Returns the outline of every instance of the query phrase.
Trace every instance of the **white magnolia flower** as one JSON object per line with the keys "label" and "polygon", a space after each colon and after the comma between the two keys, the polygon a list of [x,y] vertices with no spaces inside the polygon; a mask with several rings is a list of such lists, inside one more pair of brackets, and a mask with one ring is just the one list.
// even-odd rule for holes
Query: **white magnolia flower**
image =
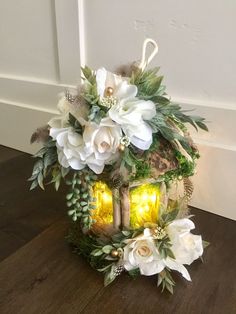
{"label": "white magnolia flower", "polygon": [[127,240],[127,244],[124,248],[124,254],[123,258],[124,268],[128,271],[139,268],[141,274],[148,276],[153,275],[159,273],[166,267],[177,271],[181,273],[184,278],[190,281],[191,279],[187,270],[184,266],[175,260],[169,257],[163,259],[160,255],[153,239],[153,234],[151,229],[145,228],[143,235],[137,237],[131,240]]}
{"label": "white magnolia flower", "polygon": [[65,168],[71,167],[76,170],[80,170],[84,168],[86,164],[85,163],[84,144],[83,137],[79,134],[75,132],[72,128],[50,128],[50,136],[56,141],[58,156],[58,160],[61,165]]}
{"label": "white magnolia flower", "polygon": [[88,106],[84,103],[77,103],[73,104],[68,101],[64,95],[60,99],[57,106],[59,113],[60,114],[56,116],[51,119],[48,123],[50,127],[55,128],[64,128],[68,126],[68,122],[69,114],[70,113],[78,120],[82,119],[86,119],[88,115]]}
{"label": "white magnolia flower", "polygon": [[136,96],[137,94],[137,87],[134,85],[129,84],[125,78],[114,74],[108,71],[107,72],[105,68],[101,68],[97,70],[96,75],[97,90],[99,95],[101,99],[107,96],[106,94],[107,88],[112,88],[113,92],[112,91],[112,96],[117,98],[118,99],[128,98],[132,98]]}
{"label": "white magnolia flower", "polygon": [[119,101],[116,105],[112,106],[108,113],[111,119],[121,126],[124,133],[129,137],[132,144],[139,148],[143,150],[148,150],[152,143],[152,131],[151,127],[147,124],[146,120],[151,120],[156,114],[156,110],[155,105],[152,101],[148,101],[140,100],[136,98],[130,99],[123,99]]}
{"label": "white magnolia flower", "polygon": [[138,90],[136,86],[128,83],[126,79],[107,71],[103,67],[97,71],[96,76],[97,89],[101,99],[105,106],[106,101],[110,94],[107,94],[108,89],[112,88],[112,99],[110,103],[108,100],[107,104],[110,109],[108,113],[111,119],[121,126],[122,130],[128,137],[133,145],[143,150],[148,150],[152,142],[152,129],[145,121],[153,118],[156,114],[155,104],[151,101],[140,100],[136,98]]}
{"label": "white magnolia flower", "polygon": [[190,220],[186,218],[183,219],[176,220],[167,226],[167,232],[169,236],[172,243],[172,247],[171,249],[178,263],[190,265],[193,261],[199,258],[203,253],[203,247],[202,240],[201,236],[193,234],[189,231],[195,228],[194,223]]}
{"label": "white magnolia flower", "polygon": [[118,147],[120,143],[120,139],[122,135],[121,128],[116,124],[109,118],[105,118],[101,120],[99,125],[93,122],[87,123],[84,130],[83,137],[85,145],[86,163],[95,173],[99,174],[103,171],[105,164],[107,164],[114,160],[118,157]]}

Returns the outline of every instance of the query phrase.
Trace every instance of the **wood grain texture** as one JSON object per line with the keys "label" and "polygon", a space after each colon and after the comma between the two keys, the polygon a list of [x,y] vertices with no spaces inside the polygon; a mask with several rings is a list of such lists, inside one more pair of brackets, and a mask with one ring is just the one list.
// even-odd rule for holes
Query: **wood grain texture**
{"label": "wood grain texture", "polygon": [[0,145],[0,163],[4,161],[6,161],[10,159],[20,155],[24,153],[21,152],[16,150]]}
{"label": "wood grain texture", "polygon": [[177,284],[173,296],[166,292],[162,293],[156,287],[156,277],[140,277],[134,280],[130,279],[127,275],[120,276],[116,282],[96,296],[92,303],[87,306],[82,313],[136,313],[187,314],[209,313],[218,314],[226,313],[231,314],[236,313],[236,285],[234,279],[236,275],[236,243],[235,239],[236,235],[236,222],[196,209],[192,209],[192,214],[196,215],[193,219],[196,223],[197,227],[195,233],[201,233],[204,239],[212,243],[206,250],[203,258],[204,264],[199,260],[194,262],[191,266],[187,266],[192,279],[191,283],[187,282],[177,274],[173,274]]}
{"label": "wood grain texture", "polygon": [[41,232],[51,224],[61,217],[65,215],[64,207],[65,207],[64,193],[56,193],[51,186],[44,192],[39,189],[29,192],[30,183],[26,179],[30,177],[34,160],[30,155],[19,153],[16,151],[0,146],[0,155],[4,152],[5,156],[5,160],[0,163],[0,261],[30,240],[35,236]]}
{"label": "wood grain texture", "polygon": [[173,297],[165,292],[161,294],[160,290],[156,288],[156,277],[140,277],[134,280],[124,273],[109,287],[103,288],[103,276],[91,268],[83,258],[72,253],[65,240],[68,225],[68,221],[65,214],[64,196],[65,192],[55,193],[51,188],[44,193],[39,190],[34,192],[29,192],[26,178],[30,175],[32,160],[25,154],[6,160],[0,164],[0,200],[1,204],[0,235],[0,253],[5,259],[0,262],[0,314],[66,313],[97,313],[101,314],[118,313],[125,313],[196,314],[236,314],[236,222],[201,210],[192,209],[193,219],[196,224],[195,234],[201,233],[204,239],[212,243],[204,253],[204,264],[200,260],[187,267],[192,278],[192,283],[187,282],[176,273],[173,275],[177,283]]}
{"label": "wood grain texture", "polygon": [[15,253],[3,261],[0,268],[0,281],[4,283],[4,287],[0,293],[0,313],[7,313],[77,313],[87,305],[98,291],[104,286],[99,275],[96,271],[90,269],[89,265],[81,258],[72,253],[64,238],[69,223],[62,221],[53,225]]}

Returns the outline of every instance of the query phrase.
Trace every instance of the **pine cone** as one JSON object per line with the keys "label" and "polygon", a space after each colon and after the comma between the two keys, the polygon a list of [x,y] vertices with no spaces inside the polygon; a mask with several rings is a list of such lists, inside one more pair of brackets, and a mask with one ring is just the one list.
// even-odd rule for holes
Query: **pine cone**
{"label": "pine cone", "polygon": [[194,189],[193,183],[192,182],[189,178],[185,177],[184,179],[183,177],[184,192],[186,199],[187,197],[187,202],[189,202],[192,196]]}

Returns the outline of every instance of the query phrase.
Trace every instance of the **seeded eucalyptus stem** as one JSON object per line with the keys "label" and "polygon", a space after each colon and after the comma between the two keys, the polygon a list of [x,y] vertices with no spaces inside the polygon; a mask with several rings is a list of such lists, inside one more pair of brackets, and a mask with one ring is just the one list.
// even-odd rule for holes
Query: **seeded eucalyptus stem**
{"label": "seeded eucalyptus stem", "polygon": [[72,179],[67,181],[66,183],[71,186],[70,190],[66,197],[67,201],[67,206],[70,208],[67,215],[71,216],[73,221],[79,220],[81,224],[84,231],[89,230],[94,222],[95,222],[92,218],[92,211],[96,208],[95,203],[96,199],[93,196],[92,190],[95,179],[96,181],[96,176],[92,172],[88,170],[82,170],[74,173]]}

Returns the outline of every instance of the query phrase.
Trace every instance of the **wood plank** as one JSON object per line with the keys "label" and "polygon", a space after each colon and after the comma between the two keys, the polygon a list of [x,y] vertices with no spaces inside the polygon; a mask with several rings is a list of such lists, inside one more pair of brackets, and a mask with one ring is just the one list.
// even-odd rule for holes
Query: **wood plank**
{"label": "wood plank", "polygon": [[41,208],[41,209],[50,207],[55,201],[54,209],[58,208],[62,208],[61,202],[63,199],[63,194],[54,192],[51,186],[48,187],[45,192],[39,189],[29,192],[30,183],[27,180],[31,174],[34,161],[28,154],[24,154],[0,164],[0,208],[2,216],[0,222],[0,227],[9,223],[14,219],[18,217],[22,217],[29,213],[36,208]]}
{"label": "wood plank", "polygon": [[72,253],[70,248],[64,239],[68,225],[64,220],[53,225],[33,240],[6,259],[0,263],[0,280],[1,284],[0,293],[0,314],[11,313],[25,313],[29,314],[34,313],[79,313],[94,297],[103,287],[103,281],[99,273],[91,269],[84,259]]}
{"label": "wood plank", "polygon": [[191,212],[196,215],[194,219],[197,225],[196,234],[200,230],[204,239],[212,243],[206,250],[204,257],[204,264],[200,261],[196,261],[188,268],[193,281],[190,284],[176,274],[174,277],[177,283],[173,297],[166,292],[162,293],[156,287],[156,277],[140,277],[135,280],[130,279],[127,275],[120,276],[120,278],[109,287],[101,291],[87,307],[81,313],[133,313],[137,314],[141,313],[182,314],[210,313],[219,314],[225,313],[230,314],[236,313],[236,287],[234,279],[236,276],[236,240],[236,222],[208,213],[196,209]]}
{"label": "wood plank", "polygon": [[0,230],[0,262],[11,254],[15,252],[19,247],[23,246],[26,242],[14,233],[9,233],[2,230]]}
{"label": "wood plank", "polygon": [[0,163],[8,160],[15,157],[20,155],[23,154],[23,153],[17,150],[6,147],[2,145],[0,145]]}
{"label": "wood plank", "polygon": [[212,313],[216,314],[226,313],[233,314],[236,310],[236,287],[234,283],[236,258],[235,254],[236,248],[235,240],[236,233],[235,222],[198,210],[194,210],[195,220],[205,239],[212,242],[204,257],[204,265],[199,261],[188,267],[193,281],[189,283],[178,276],[174,276],[177,282],[173,297],[167,293],[162,293],[155,287],[156,281],[155,277],[140,277],[134,281],[126,275],[121,276],[109,287],[103,289],[102,276],[91,268],[82,257],[74,256],[63,239],[68,224],[64,222],[57,223],[5,260],[0,265],[0,281],[5,283],[1,286],[0,299],[0,313],[7,313],[116,313],[189,313]]}
{"label": "wood plank", "polygon": [[0,225],[0,260],[5,258],[45,229],[51,224],[61,217],[66,215],[65,196],[65,192],[62,188],[60,193],[56,193],[52,187],[47,187],[45,192],[39,189],[33,191],[29,191],[30,183],[26,180],[31,174],[34,159],[27,154],[21,154],[0,163],[0,210],[1,214]]}

